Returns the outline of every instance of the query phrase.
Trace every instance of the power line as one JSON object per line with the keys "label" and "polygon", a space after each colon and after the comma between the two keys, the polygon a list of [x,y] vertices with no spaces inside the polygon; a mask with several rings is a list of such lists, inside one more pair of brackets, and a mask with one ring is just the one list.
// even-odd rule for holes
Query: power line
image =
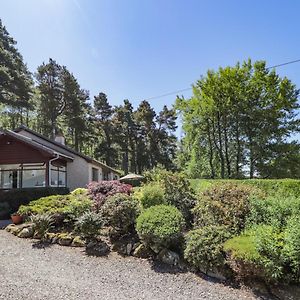
{"label": "power line", "polygon": [[[170,92],[156,96],[155,96],[145,99],[146,101],[155,99],[162,98],[167,96],[176,94],[182,92],[190,90],[192,90],[192,87],[188,88],[187,88],[175,91]],[[265,69],[267,70],[283,66],[295,63],[300,62],[300,59],[295,60],[291,61],[276,65],[272,66],[271,66]]]}

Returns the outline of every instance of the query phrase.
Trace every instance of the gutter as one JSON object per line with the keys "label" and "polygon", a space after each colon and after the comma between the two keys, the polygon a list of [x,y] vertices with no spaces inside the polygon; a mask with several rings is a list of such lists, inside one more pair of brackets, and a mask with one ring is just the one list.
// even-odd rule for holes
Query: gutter
{"label": "gutter", "polygon": [[47,162],[49,163],[48,178],[48,184],[51,188],[51,163],[54,161],[59,159],[59,154],[57,153],[54,154],[57,156]]}

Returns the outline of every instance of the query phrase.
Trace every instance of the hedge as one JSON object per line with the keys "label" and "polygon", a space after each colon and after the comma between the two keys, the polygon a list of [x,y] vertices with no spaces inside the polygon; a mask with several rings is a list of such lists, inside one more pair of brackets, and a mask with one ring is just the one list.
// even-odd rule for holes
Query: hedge
{"label": "hedge", "polygon": [[64,195],[69,193],[69,189],[62,187],[42,187],[40,188],[24,188],[20,189],[4,190],[0,191],[0,219],[9,218],[10,214],[17,211],[21,205],[27,205],[30,201],[39,199],[39,198],[48,196],[53,195]]}

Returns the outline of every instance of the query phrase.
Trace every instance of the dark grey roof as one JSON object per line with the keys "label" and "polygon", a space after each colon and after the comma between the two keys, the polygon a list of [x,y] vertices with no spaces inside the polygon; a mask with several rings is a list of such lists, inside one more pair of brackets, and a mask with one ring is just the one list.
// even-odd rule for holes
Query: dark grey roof
{"label": "dark grey roof", "polygon": [[28,132],[58,147],[59,147],[64,150],[83,158],[84,159],[88,162],[98,165],[98,166],[106,168],[111,170],[118,174],[122,174],[119,171],[113,168],[108,166],[105,164],[94,159],[79,152],[78,152],[71,148],[67,146],[52,140],[28,128],[27,126],[22,125],[13,131],[16,133],[17,133],[23,130]]}

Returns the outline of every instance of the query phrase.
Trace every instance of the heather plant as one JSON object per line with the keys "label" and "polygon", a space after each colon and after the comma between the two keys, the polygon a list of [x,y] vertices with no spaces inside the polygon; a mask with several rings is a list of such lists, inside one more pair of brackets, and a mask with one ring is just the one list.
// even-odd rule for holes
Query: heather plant
{"label": "heather plant", "polygon": [[129,195],[132,191],[132,187],[131,185],[122,183],[118,181],[102,181],[98,182],[91,182],[88,186],[88,193],[94,201],[94,207],[96,211],[99,211],[101,207],[105,202],[109,196],[112,196],[116,194],[121,193]]}

